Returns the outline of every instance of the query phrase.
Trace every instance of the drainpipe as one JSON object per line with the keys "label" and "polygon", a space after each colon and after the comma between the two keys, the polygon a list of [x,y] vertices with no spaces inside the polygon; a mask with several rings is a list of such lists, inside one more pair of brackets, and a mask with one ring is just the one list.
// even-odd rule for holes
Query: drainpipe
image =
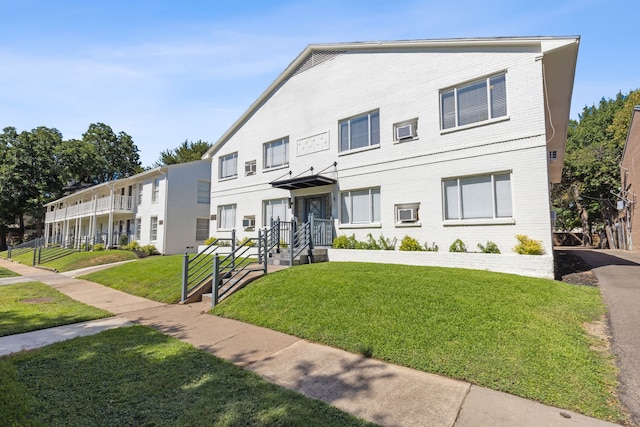
{"label": "drainpipe", "polygon": [[114,192],[114,188],[113,183],[110,190],[109,214],[108,232],[107,243],[107,248],[109,248],[113,246],[113,230],[113,212]]}

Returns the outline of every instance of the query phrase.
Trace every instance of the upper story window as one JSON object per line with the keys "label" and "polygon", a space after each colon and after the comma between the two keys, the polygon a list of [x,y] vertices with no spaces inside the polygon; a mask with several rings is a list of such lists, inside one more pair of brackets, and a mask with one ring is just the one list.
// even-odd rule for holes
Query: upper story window
{"label": "upper story window", "polygon": [[269,142],[264,144],[264,169],[276,168],[289,165],[289,137],[284,138]]}
{"label": "upper story window", "polygon": [[143,184],[138,184],[138,198],[137,202],[138,204],[142,204],[143,198]]}
{"label": "upper story window", "polygon": [[152,195],[152,202],[155,203],[158,201],[159,194],[160,180],[161,179],[157,178],[153,180]]}
{"label": "upper story window", "polygon": [[231,178],[237,176],[237,152],[219,157],[219,179]]}
{"label": "upper story window", "polygon": [[488,219],[503,218],[509,218],[513,216],[512,208],[511,173],[495,174],[448,179],[443,181],[444,215],[446,220]]}
{"label": "upper story window", "polygon": [[380,132],[379,111],[375,111],[351,118],[339,121],[339,151],[341,152],[378,145],[380,144]]}
{"label": "upper story window", "polygon": [[440,92],[441,124],[441,129],[448,129],[485,121],[506,116],[507,114],[505,73],[488,77]]}
{"label": "upper story window", "polygon": [[197,186],[197,203],[206,204],[210,204],[210,182],[206,181],[200,181],[199,179]]}

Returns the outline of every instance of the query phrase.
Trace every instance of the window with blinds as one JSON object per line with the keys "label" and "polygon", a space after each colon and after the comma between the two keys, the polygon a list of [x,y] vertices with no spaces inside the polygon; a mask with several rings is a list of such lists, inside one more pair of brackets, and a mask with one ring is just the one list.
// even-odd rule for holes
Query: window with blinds
{"label": "window with blinds", "polygon": [[230,205],[223,205],[218,207],[217,226],[218,229],[226,229],[230,230],[235,228],[236,208],[236,204]]}
{"label": "window with blinds", "polygon": [[288,221],[289,202],[287,198],[283,199],[268,200],[263,202],[264,210],[264,219],[263,224],[268,227],[270,227],[271,221],[274,220]]}
{"label": "window with blinds", "polygon": [[487,175],[449,179],[443,181],[444,216],[446,220],[488,219],[495,218],[509,218],[513,217],[512,206],[512,197],[510,177],[510,173],[500,173]]}
{"label": "window with blinds", "polygon": [[502,73],[440,92],[441,128],[448,129],[468,125],[507,116],[506,89],[505,73]]}
{"label": "window with blinds", "polygon": [[339,151],[342,152],[378,145],[380,144],[380,133],[379,112],[375,111],[363,115],[339,121]]}
{"label": "window with blinds", "polygon": [[287,166],[289,162],[289,138],[287,137],[272,141],[264,144],[264,169],[278,168],[279,167]]}
{"label": "window with blinds", "polygon": [[381,212],[380,187],[358,190],[346,191],[341,193],[340,218],[340,224],[361,224],[380,223],[381,219]]}
{"label": "window with blinds", "polygon": [[237,152],[222,156],[219,159],[219,178],[222,179],[236,177],[237,175]]}

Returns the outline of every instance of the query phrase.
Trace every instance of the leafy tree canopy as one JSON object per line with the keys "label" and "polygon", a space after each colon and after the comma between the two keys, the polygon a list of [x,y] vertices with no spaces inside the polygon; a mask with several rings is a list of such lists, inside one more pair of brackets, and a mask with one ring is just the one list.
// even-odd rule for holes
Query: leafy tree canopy
{"label": "leafy tree canopy", "polygon": [[212,145],[210,143],[200,140],[194,142],[186,140],[176,148],[171,150],[165,150],[160,153],[160,158],[153,166],[160,166],[167,165],[190,162],[191,161],[200,160]]}

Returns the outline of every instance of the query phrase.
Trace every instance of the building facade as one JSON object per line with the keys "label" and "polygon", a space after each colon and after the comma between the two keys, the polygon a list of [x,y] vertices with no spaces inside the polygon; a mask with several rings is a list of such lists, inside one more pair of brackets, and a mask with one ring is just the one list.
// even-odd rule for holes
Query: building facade
{"label": "building facade", "polygon": [[619,230],[622,232],[618,241],[620,242],[619,247],[626,250],[640,251],[640,209],[637,209],[638,194],[640,194],[640,106],[636,106],[633,111],[621,162],[621,192],[620,197],[621,211],[620,220],[617,225]]}
{"label": "building facade", "polygon": [[334,235],[355,235],[358,240],[383,237],[399,241],[406,235],[445,251],[458,238],[472,251],[488,241],[495,242],[503,253],[510,253],[519,233],[541,241],[548,254],[553,253],[549,188],[560,179],[579,41],[579,37],[540,37],[530,38],[455,39],[396,42],[311,45],[304,50],[204,156],[212,161],[211,234],[221,237],[234,228],[241,235],[253,236],[274,218],[306,220],[309,216],[333,219]]}
{"label": "building facade", "polygon": [[210,173],[211,161],[200,160],[193,162],[159,167],[125,178],[100,184],[59,199],[46,205],[45,236],[49,242],[80,242],[88,240],[110,247],[118,247],[124,234],[128,242],[135,241],[142,245],[154,245],[161,254],[192,252],[209,237]]}

